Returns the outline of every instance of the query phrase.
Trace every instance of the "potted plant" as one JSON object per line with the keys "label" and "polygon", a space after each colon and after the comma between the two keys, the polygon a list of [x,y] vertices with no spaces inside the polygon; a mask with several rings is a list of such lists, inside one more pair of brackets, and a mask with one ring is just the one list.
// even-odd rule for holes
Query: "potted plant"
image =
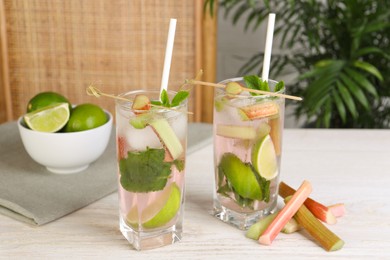
{"label": "potted plant", "polygon": [[[280,36],[280,48],[286,51],[273,55],[271,69],[271,76],[275,78],[287,68],[293,69],[299,75],[291,85],[289,89],[292,94],[303,97],[304,101],[294,105],[294,113],[297,118],[304,116],[305,124],[318,127],[337,128],[390,128],[390,1],[376,0],[369,1],[363,0],[280,0],[276,1],[262,0],[220,0],[219,5],[227,17],[231,17],[234,25],[239,19],[245,19],[245,29],[258,29],[260,24],[268,18],[268,13],[273,12],[277,13],[277,22],[275,28],[275,34]],[[242,66],[239,74],[246,74],[256,68],[261,68],[264,53],[257,53]],[[207,0],[204,5],[213,5],[215,0]]]}

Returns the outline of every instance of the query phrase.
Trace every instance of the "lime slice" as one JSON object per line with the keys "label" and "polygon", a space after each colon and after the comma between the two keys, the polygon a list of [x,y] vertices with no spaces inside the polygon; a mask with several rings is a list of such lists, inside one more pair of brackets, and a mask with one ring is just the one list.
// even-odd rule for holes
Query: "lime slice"
{"label": "lime slice", "polygon": [[56,132],[63,128],[69,120],[70,114],[69,107],[68,103],[57,103],[34,111],[26,114],[24,117],[24,119],[28,127],[33,130],[43,132]]}
{"label": "lime slice", "polygon": [[[138,207],[141,207],[141,205],[134,205],[128,212],[126,219],[127,223],[133,226],[137,226],[138,224],[142,224],[149,221],[153,218],[159,214],[163,207],[167,205],[171,195],[173,187],[178,185],[172,184],[163,190],[156,193],[155,192],[151,193],[141,193],[137,194],[136,200],[146,201],[147,206],[142,210],[138,210]],[[133,204],[136,202],[132,201],[131,203]]]}
{"label": "lime slice", "polygon": [[269,134],[256,142],[252,149],[252,164],[255,169],[261,176],[267,180],[270,180],[276,177],[278,173],[277,159],[274,146]]}
{"label": "lime slice", "polygon": [[[148,228],[156,228],[164,225],[175,217],[180,207],[181,203],[181,192],[179,187],[174,183],[169,187],[170,193],[169,191],[169,196],[164,206],[149,220],[143,223],[143,227]],[[148,207],[142,214],[142,219],[146,219],[149,214],[149,211],[154,211],[153,207]]]}

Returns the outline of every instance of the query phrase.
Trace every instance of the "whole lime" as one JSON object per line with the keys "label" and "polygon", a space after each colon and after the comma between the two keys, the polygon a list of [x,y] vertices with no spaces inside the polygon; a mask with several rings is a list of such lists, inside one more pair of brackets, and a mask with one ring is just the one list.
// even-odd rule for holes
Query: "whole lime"
{"label": "whole lime", "polygon": [[64,132],[72,132],[83,131],[95,128],[100,126],[106,123],[108,119],[103,109],[94,104],[86,103],[85,104],[81,104],[75,107],[72,111],[68,122],[65,127]]}
{"label": "whole lime", "polygon": [[67,98],[60,94],[55,92],[51,92],[50,91],[46,92],[43,92],[39,93],[29,100],[27,107],[27,113],[55,104],[62,103],[67,103],[69,104],[69,108],[71,108],[71,106]]}

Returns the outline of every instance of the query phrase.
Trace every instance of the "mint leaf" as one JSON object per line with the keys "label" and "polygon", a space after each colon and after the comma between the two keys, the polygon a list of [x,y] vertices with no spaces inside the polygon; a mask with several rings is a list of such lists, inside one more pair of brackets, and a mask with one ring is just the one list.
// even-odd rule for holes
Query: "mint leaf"
{"label": "mint leaf", "polygon": [[[256,90],[270,91],[270,89],[267,81],[263,81],[261,78],[256,75],[251,75],[247,76],[244,76],[244,81],[247,87],[248,88]],[[256,93],[251,92],[249,93],[253,96],[261,95]]]}
{"label": "mint leaf", "polygon": [[262,81],[260,78],[261,83],[260,86],[260,90],[266,91],[270,91],[270,89],[267,81]]}
{"label": "mint leaf", "polygon": [[161,93],[161,99],[162,105],[166,107],[170,107],[170,103],[167,91],[164,88]]}
{"label": "mint leaf", "polygon": [[163,105],[161,101],[156,100],[152,100],[151,103],[152,104],[158,106],[162,106]]}
{"label": "mint leaf", "polygon": [[247,75],[249,76],[244,76],[244,81],[246,85],[246,87],[251,89],[260,90],[260,87],[262,83],[261,79],[258,76],[254,75]]}
{"label": "mint leaf", "polygon": [[234,196],[236,201],[239,206],[243,207],[247,207],[251,209],[255,209],[253,207],[254,201],[253,199],[245,198],[244,198],[238,194],[236,193],[234,193]]}
{"label": "mint leaf", "polygon": [[274,88],[274,92],[278,92],[282,90],[284,90],[285,86],[284,81],[281,81],[277,83]]}
{"label": "mint leaf", "polygon": [[252,172],[253,172],[259,185],[262,192],[262,200],[266,202],[269,202],[270,196],[270,181],[265,179],[266,178],[261,177],[259,173],[255,170],[255,168],[251,165]]}
{"label": "mint leaf", "polygon": [[128,157],[119,161],[119,166],[121,175],[120,182],[124,189],[131,192],[146,192],[162,190],[165,186],[168,178],[171,173],[171,163],[167,162],[164,162],[165,153],[164,149],[148,149],[146,151],[138,152],[128,152]]}
{"label": "mint leaf", "polygon": [[189,92],[187,91],[179,91],[173,98],[171,104],[172,107],[178,106],[183,101],[187,98],[188,98],[189,94]]}
{"label": "mint leaf", "polygon": [[183,171],[185,167],[185,161],[183,160],[179,160],[177,159],[173,161],[173,163],[179,172]]}
{"label": "mint leaf", "polygon": [[229,197],[230,199],[229,193],[233,191],[232,190],[227,183],[226,184],[218,188],[217,192],[226,197]]}
{"label": "mint leaf", "polygon": [[170,102],[168,94],[166,90],[164,89],[163,89],[160,96],[160,101],[152,101],[150,102],[154,105],[166,107],[173,107],[177,106],[189,96],[189,91],[182,90],[176,93],[177,94],[173,97],[172,102]]}

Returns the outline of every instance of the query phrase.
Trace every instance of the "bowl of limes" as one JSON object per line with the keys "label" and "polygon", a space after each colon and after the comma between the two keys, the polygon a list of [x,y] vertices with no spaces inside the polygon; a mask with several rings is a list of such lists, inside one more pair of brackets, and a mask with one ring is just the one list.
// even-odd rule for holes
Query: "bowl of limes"
{"label": "bowl of limes", "polygon": [[18,119],[18,127],[24,148],[33,160],[44,166],[51,172],[61,174],[67,174],[80,172],[88,168],[91,163],[95,161],[103,154],[107,147],[110,137],[113,118],[109,112],[94,104],[88,103],[73,105],[69,102],[67,98],[60,94],[55,92],[41,92],[35,96],[29,101],[26,113]]}

